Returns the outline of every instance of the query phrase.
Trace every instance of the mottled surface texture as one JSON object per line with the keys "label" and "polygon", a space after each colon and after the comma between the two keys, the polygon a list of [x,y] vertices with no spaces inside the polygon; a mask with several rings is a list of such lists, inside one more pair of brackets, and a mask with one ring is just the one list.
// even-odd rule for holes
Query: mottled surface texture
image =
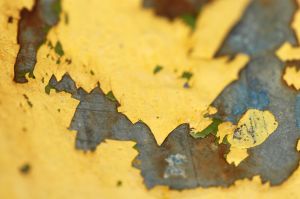
{"label": "mottled surface texture", "polygon": [[[139,154],[133,162],[133,166],[140,169],[146,185],[149,189],[156,185],[167,185],[174,189],[180,189],[191,188],[199,186],[207,187],[212,186],[227,186],[233,183],[237,179],[243,177],[246,173],[226,162],[224,155],[228,152],[229,146],[224,144],[216,144],[216,137],[212,135],[202,139],[194,139],[190,134],[190,129],[188,124],[182,124],[172,131],[160,147],[158,146],[153,134],[150,130],[147,125],[140,121],[134,124],[123,114],[117,111],[118,103],[108,99],[98,86],[89,93],[87,93],[81,89],[76,89],[75,83],[67,73],[62,78],[62,80],[58,82],[54,76],[51,77],[48,87],[55,89],[58,92],[64,91],[70,93],[75,99],[80,99],[80,103],[77,108],[69,128],[78,132],[76,138],[76,148],[86,151],[95,149],[99,144],[107,139],[124,140],[128,140],[136,142],[136,148]],[[178,162],[170,162],[171,157],[184,157],[184,161]],[[206,165],[215,165],[211,167]]]}
{"label": "mottled surface texture", "polygon": [[59,15],[61,11],[60,4],[60,0],[36,0],[34,5],[31,11],[30,11],[25,8],[21,11],[21,18],[18,24],[18,31],[17,40],[20,47],[14,67],[14,81],[18,83],[25,83],[29,80],[26,79],[26,74],[29,74],[30,77],[34,77],[33,72],[36,62],[37,51],[41,45],[45,42],[48,31],[49,32],[50,28],[57,24],[59,20]]}
{"label": "mottled surface texture", "polygon": [[278,185],[288,178],[297,167],[299,160],[299,155],[295,148],[300,131],[296,128],[295,110],[296,98],[297,93],[283,84],[281,80],[284,64],[276,57],[274,52],[283,42],[289,41],[296,45],[296,40],[289,25],[296,9],[296,4],[291,0],[284,1],[280,0],[266,1],[256,0],[251,3],[239,22],[233,29],[220,49],[217,55],[226,55],[233,56],[237,53],[245,53],[252,57],[246,68],[241,71],[239,79],[228,86],[217,98],[212,104],[219,111],[211,117],[236,123],[245,112],[251,108],[263,110],[268,110],[274,114],[280,126],[263,144],[249,149],[249,156],[237,167],[226,162],[225,157],[229,149],[229,145],[218,143],[215,136],[211,134],[204,138],[193,139],[190,134],[189,124],[180,125],[170,133],[161,146],[158,146],[152,133],[146,124],[142,122],[133,123],[123,114],[117,111],[118,103],[110,100],[102,91],[99,86],[88,93],[78,87],[67,73],[59,83],[53,75],[47,88],[52,88],[59,92],[64,91],[72,94],[72,97],[80,101],[69,128],[77,131],[76,148],[83,150],[93,150],[106,139],[135,141],[138,154],[132,165],[141,170],[141,174],[144,178],[145,185],[149,188],[159,185],[166,185],[173,189],[185,189],[189,188],[218,186],[227,187],[231,185],[238,179],[251,178],[256,175],[260,176],[264,182],[269,181],[271,185]]}
{"label": "mottled surface texture", "polygon": [[275,50],[287,41],[295,45],[298,44],[290,24],[297,7],[295,2],[291,0],[286,1],[276,0],[257,0],[252,2],[246,11],[242,19],[233,29],[216,55],[226,55],[233,56],[237,53],[244,53],[250,55],[250,60],[246,67],[241,71],[239,79],[228,86],[223,91],[212,104],[219,110],[215,117],[227,121],[237,122],[245,111],[252,108],[271,111],[274,115],[279,124],[277,129],[265,142],[258,146],[248,149],[249,156],[238,166],[254,174],[260,175],[263,181],[270,181],[271,185],[279,184],[289,177],[294,170],[298,167],[299,159],[299,154],[296,150],[297,141],[300,136],[299,130],[296,126],[296,122],[297,110],[295,113],[296,99],[297,92],[289,88],[283,83],[282,78],[285,64],[275,55]]}

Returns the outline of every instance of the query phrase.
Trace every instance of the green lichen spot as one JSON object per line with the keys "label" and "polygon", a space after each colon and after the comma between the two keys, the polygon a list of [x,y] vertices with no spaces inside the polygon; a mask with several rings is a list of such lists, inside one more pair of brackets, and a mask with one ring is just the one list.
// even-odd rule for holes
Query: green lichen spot
{"label": "green lichen spot", "polygon": [[223,122],[219,119],[214,118],[212,119],[213,121],[210,125],[200,132],[191,132],[191,134],[194,138],[198,139],[196,138],[204,138],[208,136],[209,134],[213,134],[216,135],[216,132],[217,134],[219,124],[220,124]]}
{"label": "green lichen spot", "polygon": [[154,74],[156,74],[162,70],[164,68],[160,65],[158,65],[154,68],[153,73]]}
{"label": "green lichen spot", "polygon": [[196,16],[188,14],[184,14],[186,15],[182,15],[181,18],[185,24],[189,26],[192,30],[195,30],[196,26]]}
{"label": "green lichen spot", "polygon": [[55,89],[50,85],[49,84],[45,86],[45,93],[49,95],[51,90],[51,89]]}
{"label": "green lichen spot", "polygon": [[184,71],[181,76],[181,78],[186,79],[188,82],[192,77],[193,75],[194,74],[188,71]]}
{"label": "green lichen spot", "polygon": [[60,41],[57,41],[54,49],[56,54],[60,56],[63,56],[64,55],[64,51],[62,47],[62,43],[61,45]]}
{"label": "green lichen spot", "polygon": [[28,163],[26,163],[22,165],[19,169],[19,171],[23,174],[28,174],[29,173],[31,169],[31,165]]}
{"label": "green lichen spot", "polygon": [[110,100],[114,102],[118,102],[117,101],[112,91],[109,91],[106,95],[106,97]]}

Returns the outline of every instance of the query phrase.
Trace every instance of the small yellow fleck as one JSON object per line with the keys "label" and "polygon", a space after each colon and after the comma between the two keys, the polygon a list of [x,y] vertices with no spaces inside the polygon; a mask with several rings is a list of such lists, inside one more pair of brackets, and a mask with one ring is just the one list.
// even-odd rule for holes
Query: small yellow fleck
{"label": "small yellow fleck", "polygon": [[300,89],[300,71],[298,70],[294,67],[286,67],[283,77],[283,79],[286,83],[287,85],[292,87],[298,90]]}
{"label": "small yellow fleck", "polygon": [[234,163],[235,166],[238,166],[240,163],[241,162],[247,157],[248,157],[247,149],[243,149],[232,147],[231,147],[229,152],[226,157],[226,160],[229,164]]}
{"label": "small yellow fleck", "polygon": [[300,140],[298,140],[297,145],[297,151],[300,151]]}
{"label": "small yellow fleck", "polygon": [[223,143],[222,142],[226,135],[234,134],[233,133],[236,128],[236,125],[234,125],[230,122],[225,122],[221,124],[218,127],[217,137],[219,137],[219,143]]}

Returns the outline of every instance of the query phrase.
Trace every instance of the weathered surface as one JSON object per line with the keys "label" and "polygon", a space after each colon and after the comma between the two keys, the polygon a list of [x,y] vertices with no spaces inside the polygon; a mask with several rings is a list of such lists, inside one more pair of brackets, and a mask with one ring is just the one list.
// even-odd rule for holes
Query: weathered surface
{"label": "weathered surface", "polygon": [[236,123],[245,111],[251,108],[262,110],[268,110],[273,113],[279,124],[277,130],[262,144],[252,148],[248,149],[249,156],[241,163],[239,167],[249,171],[260,175],[263,181],[269,181],[273,185],[279,184],[289,177],[298,166],[299,160],[299,154],[296,150],[296,143],[300,136],[300,132],[296,125],[297,111],[295,114],[296,98],[297,92],[287,87],[282,80],[282,76],[285,64],[275,56],[275,50],[287,41],[295,45],[297,41],[290,26],[290,23],[296,10],[296,4],[293,0],[286,1],[276,0],[270,1],[254,0],[246,11],[242,19],[232,31],[217,54],[233,56],[237,53],[244,53],[249,55],[251,59],[248,64],[240,73],[240,79],[227,86],[217,99],[211,104],[219,110],[217,114],[213,116],[224,121],[229,121]]}
{"label": "weathered surface", "polygon": [[298,42],[290,25],[294,14],[297,8],[297,3],[293,0],[284,1],[276,0],[253,0],[245,12],[243,17],[228,35],[220,49],[217,53],[216,56],[227,55],[233,56],[238,53],[244,53],[250,55],[251,57],[258,56],[264,56],[262,55],[270,51],[273,55],[275,50],[281,46],[286,41],[295,45]]}
{"label": "weathered surface", "polygon": [[[188,124],[182,124],[172,131],[160,147],[158,145],[152,133],[146,124],[140,121],[134,124],[123,114],[117,111],[118,102],[111,101],[102,91],[99,86],[94,89],[88,94],[80,88],[76,89],[75,82],[66,73],[58,83],[54,76],[51,77],[48,87],[52,88],[59,92],[63,91],[72,94],[73,98],[80,99],[80,103],[77,108],[69,128],[78,132],[76,138],[76,148],[82,150],[94,150],[101,143],[108,139],[122,140],[126,141],[130,140],[136,142],[136,148],[139,154],[133,162],[134,166],[140,169],[146,185],[149,189],[157,185],[165,185],[175,189],[180,189],[191,188],[199,186],[207,187],[212,186],[227,186],[233,183],[236,179],[245,177],[247,173],[227,163],[224,156],[228,153],[229,146],[224,144],[217,144],[215,135],[210,135],[202,139],[194,139],[190,134],[190,129]],[[170,158],[179,157],[184,157],[184,161],[179,164],[170,162]],[[211,167],[207,167],[207,165],[215,165]]]}
{"label": "weathered surface", "polygon": [[49,32],[50,28],[57,24],[59,20],[59,15],[61,11],[60,4],[60,0],[36,0],[34,6],[31,11],[24,8],[21,12],[21,18],[18,24],[18,30],[17,41],[20,47],[16,60],[14,67],[14,81],[18,83],[25,83],[29,80],[26,79],[26,75],[28,72],[30,77],[34,77],[33,73],[36,62],[37,51],[41,45],[45,42],[48,31]]}
{"label": "weathered surface", "polygon": [[[133,162],[134,166],[140,170],[147,188],[151,188],[157,185],[166,185],[173,189],[184,189],[198,187],[222,186],[227,187],[231,185],[238,179],[251,178],[256,175],[260,176],[264,182],[268,181],[273,185],[278,185],[288,178],[297,167],[299,160],[299,154],[295,148],[299,133],[296,124],[295,114],[296,92],[286,87],[281,80],[282,71],[285,65],[274,55],[274,50],[285,41],[296,42],[290,29],[289,24],[296,7],[293,1],[284,1],[279,0],[269,1],[256,0],[250,5],[245,14],[230,34],[219,51],[218,55],[224,54],[232,56],[237,53],[245,53],[251,56],[251,60],[245,69],[240,74],[240,79],[229,85],[212,104],[219,109],[213,117],[226,121],[237,122],[245,111],[251,108],[263,110],[268,110],[274,114],[279,123],[277,130],[262,144],[248,150],[249,157],[240,163],[238,167],[226,162],[225,157],[229,149],[229,145],[218,143],[215,136],[211,134],[203,138],[194,139],[190,134],[189,124],[180,125],[170,133],[161,146],[158,145],[152,133],[146,124],[140,121],[134,124],[123,114],[117,111],[118,103],[109,99],[98,86],[89,93],[77,87],[74,81],[67,74],[58,82],[54,76],[49,81],[48,89],[52,88],[59,92],[67,92],[80,101],[69,128],[77,131],[76,142],[76,148],[83,150],[93,150],[106,139],[123,140],[130,140],[135,142],[138,155]],[[260,43],[269,40],[266,44]]]}

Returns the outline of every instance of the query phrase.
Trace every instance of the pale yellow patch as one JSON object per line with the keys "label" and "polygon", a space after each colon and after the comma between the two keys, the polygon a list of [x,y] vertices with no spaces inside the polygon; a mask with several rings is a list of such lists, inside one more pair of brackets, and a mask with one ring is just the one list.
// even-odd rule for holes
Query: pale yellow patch
{"label": "pale yellow patch", "polygon": [[278,124],[274,116],[271,112],[267,111],[262,111],[254,109],[249,109],[241,118],[238,123],[237,127],[234,132],[227,137],[229,143],[234,147],[243,149],[244,148],[248,148],[256,146],[264,142],[276,129],[278,125]]}
{"label": "pale yellow patch", "polygon": [[[228,163],[233,163],[237,166],[243,160],[248,156],[247,149],[248,148],[256,146],[262,143],[274,132],[278,125],[276,121],[274,116],[268,111],[263,111],[252,109],[250,109],[242,116],[237,125],[232,124],[231,122],[227,122],[221,123],[218,127],[217,137],[219,137],[219,143],[222,143],[225,136],[227,136],[227,140],[230,144],[230,152],[227,154],[226,159]],[[234,138],[236,134],[240,139]],[[249,130],[251,130],[251,134],[249,134]]]}
{"label": "pale yellow patch", "polygon": [[283,79],[285,81],[287,85],[292,87],[298,90],[300,89],[300,71],[295,67],[286,67],[284,72]]}
{"label": "pale yellow patch", "polygon": [[230,122],[225,122],[221,123],[218,127],[217,137],[219,137],[219,143],[223,143],[222,142],[225,137],[225,136],[233,134],[234,130],[236,129],[236,125],[235,125]]}
{"label": "pale yellow patch", "polygon": [[300,48],[296,47],[294,47],[289,43],[287,42],[283,44],[276,52],[277,56],[282,60],[284,61],[289,60],[296,59],[300,59]]}
{"label": "pale yellow patch", "polygon": [[207,111],[209,115],[211,115],[217,113],[217,109],[215,107],[209,106]]}
{"label": "pale yellow patch", "polygon": [[230,150],[226,157],[226,161],[230,164],[232,163],[236,166],[238,166],[242,160],[243,161],[246,157],[248,157],[247,149],[243,149],[232,147],[230,147]]}

